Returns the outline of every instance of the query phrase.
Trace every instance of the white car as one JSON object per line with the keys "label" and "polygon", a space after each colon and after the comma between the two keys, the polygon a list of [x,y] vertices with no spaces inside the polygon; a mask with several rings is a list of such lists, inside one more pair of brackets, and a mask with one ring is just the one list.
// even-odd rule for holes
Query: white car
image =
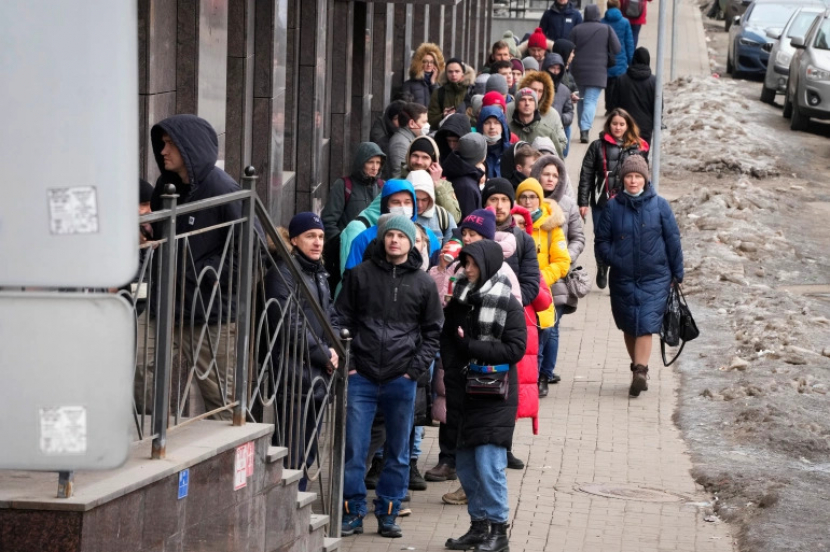
{"label": "white car", "polygon": [[795,37],[791,39],[791,44],[796,50],[790,65],[789,79],[785,96],[783,113],[784,117],[791,118],[791,129],[803,131],[808,129],[810,118],[830,119],[830,9],[816,18],[803,38]]}
{"label": "white car", "polygon": [[776,94],[785,94],[787,85],[790,63],[795,51],[790,41],[795,37],[804,37],[815,18],[824,12],[822,4],[817,4],[798,8],[782,28],[772,28],[766,29],[766,35],[776,41],[772,46],[760,97],[761,101],[773,105]]}

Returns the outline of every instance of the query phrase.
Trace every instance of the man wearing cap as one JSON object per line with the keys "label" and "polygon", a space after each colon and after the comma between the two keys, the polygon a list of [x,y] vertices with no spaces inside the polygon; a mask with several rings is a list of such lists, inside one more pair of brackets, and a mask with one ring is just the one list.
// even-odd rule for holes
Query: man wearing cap
{"label": "man wearing cap", "polygon": [[517,91],[514,111],[509,123],[510,130],[522,141],[532,143],[535,138],[543,136],[551,139],[557,150],[557,154],[561,157],[567,141],[560,117],[555,110],[550,110],[547,117],[543,119],[538,108],[538,97],[535,91],[528,86]]}
{"label": "man wearing cap", "polygon": [[435,202],[449,212],[457,223],[461,218],[461,212],[451,184],[446,180],[442,178],[443,170],[440,161],[438,142],[429,136],[418,136],[411,141],[406,157],[406,164],[400,178],[405,178],[409,171],[424,170],[430,174],[435,188]]}
{"label": "man wearing cap", "polygon": [[[302,293],[297,293],[297,284],[287,262],[280,257],[263,278],[269,328],[282,328],[271,352],[273,366],[285,366],[289,373],[299,375],[301,388],[277,393],[281,412],[283,407],[299,420],[305,419],[303,433],[292,435],[287,443],[272,443],[287,446],[289,450],[287,467],[294,469],[313,464],[317,453],[317,413],[321,411],[326,397],[325,385],[340,359],[325,335],[324,324],[330,324],[338,335],[340,328],[331,298],[327,274],[322,261],[325,226],[316,213],[302,212],[294,216],[289,223],[287,235],[291,248],[291,256],[308,288],[312,291],[313,299],[321,308],[326,321],[319,319]],[[286,308],[293,295],[300,304],[300,309]],[[307,480],[304,476],[300,481],[300,490],[305,492]],[[306,408],[311,415],[305,416]]]}
{"label": "man wearing cap", "polygon": [[481,206],[481,192],[478,184],[485,173],[478,166],[483,162],[487,154],[487,143],[480,133],[469,133],[461,138],[455,151],[449,154],[444,164],[444,174],[452,184],[463,218]]}
{"label": "man wearing cap", "polygon": [[443,314],[436,287],[431,278],[420,269],[422,262],[420,253],[414,248],[416,229],[412,221],[404,215],[395,215],[388,220],[370,257],[347,273],[336,305],[341,325],[351,331],[353,340],[350,354],[344,482],[344,513],[341,533],[345,536],[363,532],[363,519],[368,512],[364,479],[372,421],[377,410],[383,411],[386,430],[385,462],[377,484],[374,511],[378,521],[378,534],[392,538],[403,536],[396,522],[401,503],[407,492],[410,472],[410,436],[414,413],[416,382],[428,369],[438,350]]}

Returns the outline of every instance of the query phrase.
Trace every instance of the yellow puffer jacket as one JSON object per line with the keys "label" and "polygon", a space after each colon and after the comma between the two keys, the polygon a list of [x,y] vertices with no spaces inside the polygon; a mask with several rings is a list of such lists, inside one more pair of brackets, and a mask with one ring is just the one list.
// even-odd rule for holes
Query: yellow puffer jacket
{"label": "yellow puffer jacket", "polygon": [[[571,260],[567,247],[567,240],[561,227],[565,220],[563,211],[553,199],[545,199],[541,205],[542,215],[533,224],[533,232],[532,236],[537,246],[537,254],[541,273],[546,283],[549,287],[569,272]],[[538,313],[541,328],[551,327],[555,322],[555,313],[553,305],[547,311]]]}

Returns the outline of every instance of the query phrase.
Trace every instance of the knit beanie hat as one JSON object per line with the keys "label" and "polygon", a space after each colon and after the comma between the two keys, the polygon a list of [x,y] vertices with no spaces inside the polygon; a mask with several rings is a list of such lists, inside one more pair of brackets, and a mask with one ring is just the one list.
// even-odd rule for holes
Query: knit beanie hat
{"label": "knit beanie hat", "polygon": [[481,162],[486,158],[487,152],[487,145],[485,140],[481,134],[472,132],[460,138],[455,153],[462,159],[471,165],[475,165]]}
{"label": "knit beanie hat", "polygon": [[482,73],[476,77],[473,90],[473,94],[483,95],[486,90],[486,84],[489,79],[491,75],[488,73]]}
{"label": "knit beanie hat", "polygon": [[511,57],[517,57],[519,54],[519,52],[516,38],[511,30],[506,30],[502,36],[502,40],[507,43],[510,53]]}
{"label": "knit beanie hat", "polygon": [[459,227],[461,229],[467,228],[475,231],[486,239],[494,240],[496,229],[496,223],[495,214],[492,210],[486,209],[476,209],[463,219]]}
{"label": "knit beanie hat", "polygon": [[521,60],[516,58],[512,58],[510,61],[512,66],[512,70],[516,71],[520,71],[523,73],[525,72],[525,68]]}
{"label": "knit beanie hat", "polygon": [[383,229],[383,233],[379,236],[381,240],[384,240],[387,233],[392,230],[397,230],[406,235],[410,243],[410,250],[415,246],[416,236],[416,229],[414,223],[406,217],[402,215],[393,215],[386,223]]}
{"label": "knit beanie hat", "polygon": [[647,161],[641,155],[635,154],[626,158],[622,165],[620,172],[620,178],[624,178],[628,173],[640,173],[648,182],[649,176],[649,169]]}
{"label": "knit beanie hat", "polygon": [[437,161],[437,153],[434,148],[432,140],[427,137],[420,136],[413,139],[410,145],[409,152],[410,155],[415,152],[421,152],[425,153],[431,157],[433,161]]}
{"label": "knit beanie hat", "polygon": [[528,56],[522,59],[522,63],[526,71],[537,71],[540,69],[538,61],[532,57]]}
{"label": "knit beanie hat", "polygon": [[491,91],[484,95],[482,99],[482,108],[492,105],[496,105],[500,106],[505,113],[507,108],[506,100],[504,95],[497,91]]}
{"label": "knit beanie hat", "polygon": [[521,196],[523,192],[531,192],[537,195],[540,201],[544,199],[545,195],[542,187],[538,180],[532,177],[524,180],[517,188],[515,193],[517,197]]}
{"label": "knit beanie hat", "polygon": [[648,50],[644,47],[639,47],[634,51],[632,63],[637,64],[650,65],[650,54]]}
{"label": "knit beanie hat", "polygon": [[532,88],[526,87],[517,91],[515,97],[515,101],[518,103],[521,98],[525,96],[529,96],[533,98],[536,106],[538,109],[538,98],[536,93]]}
{"label": "knit beanie hat", "polygon": [[500,74],[496,73],[490,75],[485,87],[485,94],[495,90],[505,96],[508,94],[508,87],[507,82],[504,76]]}
{"label": "knit beanie hat", "polygon": [[558,156],[555,146],[553,142],[549,137],[545,136],[537,136],[531,144],[532,148],[544,154],[550,154],[556,156]]}
{"label": "knit beanie hat", "polygon": [[288,227],[289,234],[289,238],[294,238],[310,230],[316,229],[321,230],[325,230],[324,226],[319,216],[312,212],[302,212],[295,215],[291,220]]}
{"label": "knit beanie hat", "polygon": [[147,203],[151,202],[154,191],[154,186],[147,181],[143,179],[139,179],[139,203]]}
{"label": "knit beanie hat", "polygon": [[528,48],[534,48],[532,47],[541,48],[547,50],[548,46],[547,42],[547,38],[541,28],[536,28],[534,32],[531,35],[528,40]]}
{"label": "knit beanie hat", "polygon": [[506,195],[509,199],[512,207],[515,202],[515,193],[512,184],[506,179],[497,177],[487,180],[481,193],[482,197],[482,205],[486,205],[488,198],[495,194],[501,194]]}

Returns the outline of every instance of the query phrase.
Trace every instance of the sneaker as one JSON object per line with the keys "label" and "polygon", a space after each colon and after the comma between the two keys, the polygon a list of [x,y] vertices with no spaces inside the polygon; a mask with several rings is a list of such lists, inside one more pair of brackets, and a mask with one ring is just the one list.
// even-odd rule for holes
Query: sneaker
{"label": "sneaker", "polygon": [[539,398],[548,397],[548,379],[543,376],[543,377],[539,379],[538,384],[538,394]]}
{"label": "sneaker", "polygon": [[456,469],[446,464],[440,463],[424,473],[424,480],[431,482],[441,482],[449,480],[456,480],[457,476]]}
{"label": "sneaker", "polygon": [[599,289],[605,289],[607,285],[607,267],[602,265],[598,265],[597,267],[596,284]]}
{"label": "sneaker", "polygon": [[376,488],[383,468],[384,462],[382,457],[373,456],[370,467],[364,479],[364,482],[367,489],[372,490]]}
{"label": "sneaker", "polygon": [[402,537],[401,527],[395,523],[396,516],[391,515],[385,515],[381,516],[377,516],[378,522],[378,528],[377,533],[386,538],[398,538]]}
{"label": "sneaker", "polygon": [[409,484],[408,488],[411,490],[415,490],[422,491],[427,489],[427,483],[419,472],[417,468],[417,459],[411,459],[410,464]]}
{"label": "sneaker", "polygon": [[648,366],[636,365],[632,375],[632,382],[630,387],[629,394],[632,397],[638,397],[641,392],[647,389]]}
{"label": "sneaker", "polygon": [[464,505],[468,504],[468,500],[463,487],[459,487],[456,491],[444,494],[442,497],[442,501],[447,504],[454,505]]}
{"label": "sneaker", "polygon": [[363,517],[355,514],[344,514],[341,527],[341,536],[350,536],[354,534],[361,534],[364,532],[363,525]]}
{"label": "sneaker", "polygon": [[507,468],[512,469],[519,470],[524,468],[525,466],[524,462],[514,456],[511,451],[507,451]]}
{"label": "sneaker", "polygon": [[404,508],[402,508],[404,507],[400,508],[398,513],[399,517],[406,517],[412,514],[412,509],[408,507]]}
{"label": "sneaker", "polygon": [[556,374],[553,374],[552,376],[547,379],[549,380],[547,380],[549,384],[557,384],[561,381],[561,377]]}

